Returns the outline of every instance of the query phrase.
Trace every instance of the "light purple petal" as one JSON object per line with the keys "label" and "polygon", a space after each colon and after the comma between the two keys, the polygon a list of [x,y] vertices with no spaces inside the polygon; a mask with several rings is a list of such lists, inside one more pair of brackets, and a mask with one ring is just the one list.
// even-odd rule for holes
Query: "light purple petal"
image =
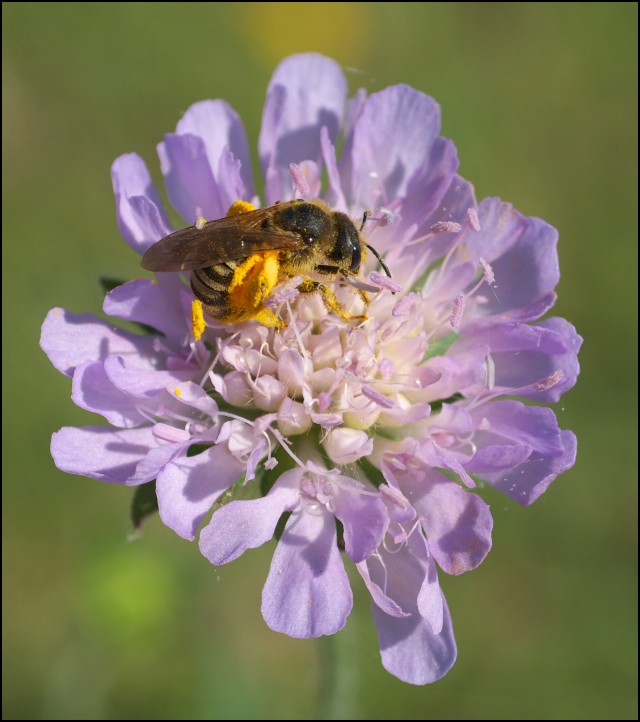
{"label": "light purple petal", "polygon": [[470,388],[476,388],[485,384],[486,378],[486,358],[490,351],[489,346],[477,344],[454,354],[440,355],[432,357],[416,370],[416,375],[422,386],[421,398],[425,401],[437,401],[448,398],[456,393],[461,393]]}
{"label": "light purple petal", "polygon": [[122,155],[114,161],[111,172],[116,204],[116,211],[118,227],[125,241],[135,250],[141,254],[154,243],[172,232],[158,193],[152,181],[148,170],[143,160],[136,153]]}
{"label": "light purple petal", "polygon": [[[393,244],[393,235],[390,239],[391,244],[387,257],[388,262],[392,265],[394,277],[401,281],[405,287],[414,287],[429,266],[445,255],[456,240],[459,234],[451,232],[435,234],[430,233],[423,242],[407,246]],[[424,236],[433,224],[450,222],[463,224],[468,209],[477,207],[473,187],[469,182],[459,176],[455,175],[439,205],[433,214],[404,239],[408,241]],[[417,208],[407,206],[407,214],[417,222],[420,211],[420,203],[425,201],[420,195],[414,200],[413,188],[408,188],[407,204],[417,202]],[[452,162],[450,156],[444,155],[438,168],[443,164],[446,173],[447,164]],[[444,150],[452,153],[448,146],[444,146]],[[434,148],[440,147],[438,141]],[[402,226],[407,225],[403,219]]]}
{"label": "light purple petal", "polygon": [[492,444],[488,446],[479,448],[470,461],[465,463],[465,467],[469,472],[482,475],[483,473],[501,471],[514,468],[524,462],[532,454],[533,448],[525,444]]}
{"label": "light purple petal", "polygon": [[118,389],[123,392],[139,398],[150,398],[164,392],[170,386],[193,379],[196,374],[195,370],[174,370],[170,371],[153,369],[152,367],[146,368],[130,365],[122,356],[111,356],[104,362],[104,369],[111,383]]}
{"label": "light purple petal", "polygon": [[483,404],[470,412],[475,426],[478,431],[474,437],[474,442],[479,446],[487,445],[482,438],[483,433],[519,444],[526,444],[543,455],[558,456],[563,454],[564,447],[555,414],[549,407],[527,406],[516,400],[500,400]]}
{"label": "light purple petal", "polygon": [[232,501],[219,509],[214,513],[210,523],[201,531],[199,543],[201,553],[214,565],[220,565],[232,561],[251,548],[257,548],[271,539],[281,515],[286,511],[293,509],[299,501],[299,483],[302,473],[297,469],[284,473],[265,497],[257,499]]}
{"label": "light purple petal", "polygon": [[352,606],[353,600],[349,582],[336,541],[336,530],[333,516],[316,505],[313,509],[299,507],[289,519],[277,547],[263,592],[262,603],[262,613],[267,624],[271,629],[299,638],[316,637],[335,633],[343,628]]}
{"label": "light purple petal", "polygon": [[[437,136],[429,150],[429,154],[422,166],[418,168],[408,182],[405,201],[402,205],[402,225],[406,227],[413,226],[423,233],[437,222],[461,222],[467,209],[476,205],[473,201],[473,189],[467,182],[455,175],[459,164],[456,148],[452,141]],[[464,198],[464,208],[459,207],[461,198]],[[447,196],[446,210],[442,207]],[[427,250],[429,245],[425,244],[422,251]]]}
{"label": "light purple petal", "polygon": [[115,430],[105,427],[63,427],[60,431],[53,434],[51,444],[51,452],[56,466],[64,472],[83,475],[100,480],[114,483],[129,484],[140,460],[156,443],[150,427],[133,429]]}
{"label": "light purple petal", "polygon": [[229,104],[221,100],[204,100],[191,106],[178,123],[176,133],[180,135],[189,134],[201,138],[204,144],[207,158],[212,175],[223,195],[227,179],[226,172],[234,161],[240,163],[239,176],[244,188],[242,194],[235,197],[229,204],[239,199],[249,200],[254,194],[249,150],[246,136],[241,119]]}
{"label": "light purple petal", "polygon": [[190,323],[185,317],[179,305],[155,283],[148,279],[136,279],[117,287],[106,295],[103,306],[104,312],[108,315],[128,321],[146,324],[159,331],[168,337],[182,342],[190,329]]}
{"label": "light purple petal", "polygon": [[449,611],[443,596],[443,627],[439,634],[434,634],[428,621],[416,613],[409,618],[398,618],[387,615],[373,603],[372,612],[378,634],[383,665],[388,672],[407,683],[421,685],[432,683],[443,677],[453,666],[457,653]]}
{"label": "light purple petal", "polygon": [[426,469],[412,471],[402,475],[399,481],[401,488],[420,516],[427,536],[430,551],[442,569],[447,573],[456,575],[476,568],[485,558],[491,547],[491,535],[493,521],[489,508],[485,502],[435,470]]}
{"label": "light purple petal", "polygon": [[507,472],[491,473],[482,473],[482,478],[512,499],[525,506],[530,505],[543,493],[557,476],[573,466],[576,457],[577,443],[576,436],[570,431],[566,430],[561,432],[561,438],[564,450],[561,456],[544,456],[538,452],[534,452],[524,463]]}
{"label": "light purple petal", "polygon": [[164,524],[186,539],[193,540],[198,528],[204,517],[218,497],[241,477],[244,467],[223,445],[216,445],[193,457],[182,457],[167,464],[158,475],[156,489],[160,516]]}
{"label": "light purple petal", "polygon": [[[438,582],[436,566],[431,556],[427,556],[425,560],[426,566],[426,573],[417,598],[417,605],[420,616],[428,622],[434,634],[439,634],[442,630],[444,622],[444,597]],[[423,537],[418,539],[419,543],[426,548],[428,544]]]}
{"label": "light purple petal", "polygon": [[[544,402],[555,402],[575,384],[579,370],[577,354],[582,342],[574,327],[563,319],[552,317],[535,326],[519,323],[494,323],[483,321],[466,328],[449,352],[454,356],[461,350],[470,348],[474,344],[480,343],[489,345],[495,370],[495,392],[531,397]],[[558,375],[560,380],[549,388],[540,381]]]}
{"label": "light purple petal", "polygon": [[[325,437],[323,441],[323,447],[331,459],[338,465],[353,463],[364,456],[370,455],[373,449],[373,440],[365,431],[344,427],[330,431]],[[314,420],[316,415],[311,415]]]}
{"label": "light purple petal", "polygon": [[398,85],[387,88],[368,97],[355,124],[352,141],[351,154],[344,162],[350,170],[350,176],[346,177],[343,167],[343,186],[351,204],[352,212],[357,213],[384,205],[406,195],[410,180],[426,161],[440,128],[440,118],[439,107],[433,99],[406,85]]}
{"label": "light purple petal", "polygon": [[389,597],[377,583],[372,580],[369,570],[369,562],[365,561],[357,564],[356,566],[364,581],[375,605],[386,614],[396,617],[408,617],[412,615],[408,612],[403,611],[399,604]]}
{"label": "light purple petal", "polygon": [[158,152],[169,198],[172,204],[188,224],[194,224],[199,216],[208,220],[219,219],[225,215],[227,209],[222,202],[219,189],[210,168],[204,141],[200,137],[190,134],[166,134],[164,142],[158,145]]}
{"label": "light purple petal", "polygon": [[359,563],[375,551],[382,541],[388,521],[384,505],[381,499],[374,489],[365,486],[347,477],[341,476],[334,480],[332,476],[334,492],[333,496],[335,516],[342,522],[344,529],[344,540],[347,554],[354,563]]}
{"label": "light purple petal", "polygon": [[343,212],[348,212],[348,206],[342,188],[336,156],[335,146],[331,142],[327,128],[324,125],[321,129],[321,147],[324,164],[327,172],[328,187],[326,195],[326,199],[331,207]]}
{"label": "light purple petal", "polygon": [[322,157],[320,142],[320,131],[323,126],[327,127],[330,140],[335,144],[343,117],[346,92],[346,82],[340,66],[332,60],[317,54],[310,53],[290,56],[281,62],[277,68],[268,87],[259,141],[260,161],[267,183],[265,194],[267,204],[291,198],[292,183],[289,173],[289,164],[309,160],[319,163]]}
{"label": "light purple petal", "polygon": [[420,444],[417,455],[420,461],[428,466],[432,467],[443,468],[453,472],[459,476],[461,481],[469,488],[475,488],[476,484],[474,480],[470,477],[460,461],[459,454],[444,448],[439,447],[433,440],[429,439]]}
{"label": "light purple petal", "polygon": [[583,339],[577,332],[574,326],[563,318],[553,317],[540,322],[538,326],[550,332],[559,334],[564,341],[567,351],[559,357],[555,357],[553,368],[546,376],[550,376],[554,373],[561,372],[561,381],[548,390],[539,392],[536,396],[536,400],[547,403],[557,402],[563,394],[575,385],[580,369],[577,355],[583,343]]}
{"label": "light purple petal", "polygon": [[[436,567],[428,549],[427,541],[420,531],[406,531],[410,527],[404,526],[398,537],[404,537],[401,547],[394,549],[395,542],[388,538],[387,547],[380,549],[376,557],[372,558],[369,563],[372,576],[379,584],[383,582],[390,598],[394,598],[401,608],[409,613],[417,613],[428,622],[434,634],[439,634],[442,629],[444,614],[443,597],[438,581]],[[406,616],[393,613],[392,616]],[[373,596],[375,602],[378,596]]]}
{"label": "light purple petal", "polygon": [[153,337],[136,335],[122,330],[90,314],[76,314],[60,308],[54,308],[48,314],[42,326],[40,345],[54,366],[61,372],[71,376],[78,365],[88,361],[104,360],[110,354],[118,354],[135,358],[156,355],[153,351]]}
{"label": "light purple petal", "polygon": [[187,450],[187,449],[193,442],[189,440],[172,443],[168,443],[160,445],[157,442],[139,462],[136,467],[134,474],[127,480],[127,484],[134,485],[147,482],[156,479],[163,469],[168,464],[175,458]]}
{"label": "light purple petal", "polygon": [[238,200],[252,201],[254,197],[253,192],[249,193],[246,189],[242,176],[243,167],[240,161],[234,157],[230,151],[225,148],[222,152],[217,175],[221,205],[225,209],[225,215],[229,208]]}
{"label": "light purple petal", "polygon": [[139,412],[137,400],[130,395],[122,392],[113,386],[105,372],[103,363],[99,361],[95,362],[90,361],[78,366],[73,377],[72,390],[72,399],[76,405],[89,411],[100,414],[114,426],[128,428],[139,426],[147,420],[145,416]]}
{"label": "light purple petal", "polygon": [[216,418],[218,414],[218,407],[215,401],[207,393],[202,387],[195,383],[188,381],[187,382],[177,383],[172,387],[168,388],[169,393],[178,401],[196,409],[206,415],[212,418]]}
{"label": "light purple petal", "polygon": [[484,199],[479,207],[478,212],[482,230],[478,233],[470,232],[469,250],[491,263],[497,284],[491,293],[486,293],[487,303],[476,306],[476,313],[483,316],[499,316],[506,319],[528,321],[536,319],[551,307],[556,299],[554,291],[559,279],[559,271],[556,247],[558,238],[557,230],[540,219],[524,217],[510,206],[496,199]]}

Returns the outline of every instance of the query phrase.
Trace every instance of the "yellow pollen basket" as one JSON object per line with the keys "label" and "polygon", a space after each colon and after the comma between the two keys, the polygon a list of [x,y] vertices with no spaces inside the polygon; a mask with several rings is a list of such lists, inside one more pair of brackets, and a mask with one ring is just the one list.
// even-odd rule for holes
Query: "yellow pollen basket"
{"label": "yellow pollen basket", "polygon": [[196,341],[200,340],[206,327],[206,323],[203,310],[203,303],[197,299],[192,302],[191,320],[192,322],[192,332]]}
{"label": "yellow pollen basket", "polygon": [[[221,320],[229,323],[255,320],[267,327],[285,328],[286,324],[262,304],[279,281],[279,272],[280,266],[276,250],[266,252],[253,254],[235,269],[233,278],[228,288],[229,306],[229,311]],[[234,202],[227,212],[227,217],[231,217],[255,210],[255,205],[241,200]]]}
{"label": "yellow pollen basket", "polygon": [[277,251],[268,251],[263,253],[257,253],[250,256],[240,265],[236,269],[228,291],[230,312],[222,319],[226,322],[241,322],[254,319],[265,326],[282,328],[287,325],[262,304],[269,295],[278,282],[280,265]]}

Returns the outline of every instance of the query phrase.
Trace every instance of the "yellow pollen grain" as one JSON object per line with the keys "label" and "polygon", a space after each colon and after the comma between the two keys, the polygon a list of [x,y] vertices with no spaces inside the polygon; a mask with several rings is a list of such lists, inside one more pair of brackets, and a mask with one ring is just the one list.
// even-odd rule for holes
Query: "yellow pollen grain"
{"label": "yellow pollen grain", "polygon": [[197,299],[192,302],[192,329],[193,335],[196,341],[200,340],[206,327],[203,310],[203,303]]}
{"label": "yellow pollen grain", "polygon": [[181,389],[176,386],[175,388],[174,386],[174,393],[176,397],[180,397],[182,396],[182,392]]}
{"label": "yellow pollen grain", "polygon": [[243,214],[252,211],[256,210],[255,206],[250,203],[240,200],[236,200],[230,207],[226,214],[227,217],[231,217]]}

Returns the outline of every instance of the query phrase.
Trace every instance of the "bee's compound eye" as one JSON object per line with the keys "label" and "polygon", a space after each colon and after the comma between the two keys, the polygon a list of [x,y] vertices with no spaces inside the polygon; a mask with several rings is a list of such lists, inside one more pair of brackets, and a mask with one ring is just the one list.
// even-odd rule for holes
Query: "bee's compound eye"
{"label": "bee's compound eye", "polygon": [[359,237],[353,247],[352,258],[350,269],[353,272],[357,272],[360,267],[362,259],[361,246],[360,246]]}
{"label": "bee's compound eye", "polygon": [[337,264],[346,267],[348,263],[349,271],[357,272],[360,267],[362,258],[359,233],[349,218],[340,214],[335,214],[340,217],[337,226],[337,234],[336,241],[328,257]]}

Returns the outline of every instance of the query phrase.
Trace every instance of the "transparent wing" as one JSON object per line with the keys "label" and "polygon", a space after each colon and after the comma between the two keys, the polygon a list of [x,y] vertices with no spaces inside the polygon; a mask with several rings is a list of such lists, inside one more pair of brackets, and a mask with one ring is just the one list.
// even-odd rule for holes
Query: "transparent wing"
{"label": "transparent wing", "polygon": [[271,250],[297,250],[305,245],[300,235],[275,228],[271,222],[272,208],[266,208],[209,222],[199,229],[194,226],[179,230],[165,237],[149,248],[144,255],[141,262],[142,267],[151,271],[187,271],[215,265],[227,261],[245,258],[255,253]]}

